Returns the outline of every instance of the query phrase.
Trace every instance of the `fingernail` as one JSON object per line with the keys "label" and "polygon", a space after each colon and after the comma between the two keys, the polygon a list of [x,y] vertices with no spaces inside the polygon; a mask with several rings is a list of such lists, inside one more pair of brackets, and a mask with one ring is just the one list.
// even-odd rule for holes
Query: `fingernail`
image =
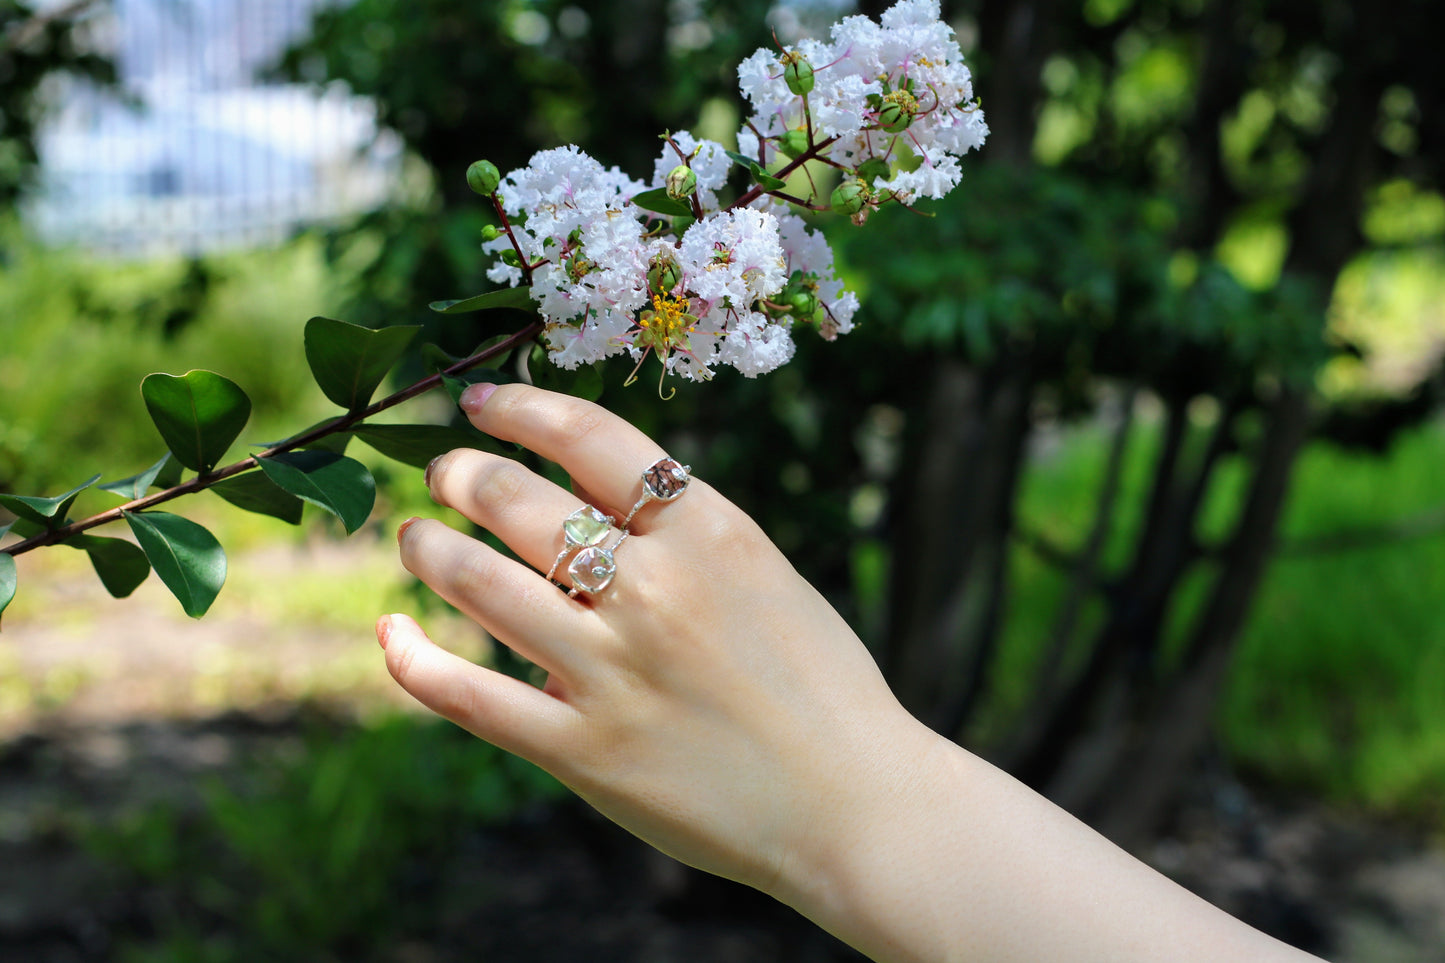
{"label": "fingernail", "polygon": [[419,521],[419,517],[414,516],[404,521],[398,528],[396,536],[399,543],[409,527],[416,522]]}
{"label": "fingernail", "polygon": [[385,615],[378,619],[375,629],[378,642],[381,648],[385,650],[389,641],[393,628],[391,616]]}
{"label": "fingernail", "polygon": [[430,489],[432,475],[434,466],[440,461],[443,456],[439,455],[432,459],[427,465],[424,472],[424,484]]}
{"label": "fingernail", "polygon": [[476,414],[482,407],[498,386],[488,382],[480,382],[471,385],[463,391],[459,397],[459,407],[468,414]]}

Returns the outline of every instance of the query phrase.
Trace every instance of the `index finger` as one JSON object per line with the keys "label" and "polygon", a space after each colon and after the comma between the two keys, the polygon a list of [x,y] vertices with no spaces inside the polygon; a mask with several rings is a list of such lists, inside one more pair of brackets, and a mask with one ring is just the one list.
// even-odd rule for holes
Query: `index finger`
{"label": "index finger", "polygon": [[[494,385],[477,383],[461,395],[460,406],[479,430],[499,439],[514,442],[562,466],[577,484],[591,494],[602,507],[624,517],[642,496],[642,473],[667,456],[659,445],[635,427],[590,401],[521,384]],[[645,531],[651,514],[641,514],[637,520]]]}

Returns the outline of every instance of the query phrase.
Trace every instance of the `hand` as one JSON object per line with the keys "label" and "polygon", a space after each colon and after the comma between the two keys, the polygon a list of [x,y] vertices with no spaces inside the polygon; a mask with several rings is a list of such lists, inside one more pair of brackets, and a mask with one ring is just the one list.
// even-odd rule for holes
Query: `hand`
{"label": "hand", "polygon": [[935,738],[902,711],[860,640],[743,512],[699,478],[673,502],[650,502],[638,512],[616,554],[616,579],[597,595],[571,598],[543,578],[561,548],[563,519],[586,502],[621,521],[641,495],[641,472],[665,453],[638,430],[593,404],[521,385],[472,389],[463,402],[477,428],[558,462],[574,480],[570,493],[507,458],[471,450],[456,450],[436,461],[427,474],[432,496],[500,537],[524,561],[516,562],[435,520],[406,524],[399,536],[404,566],[501,641],[548,673],[542,690],[458,658],[433,645],[406,616],[386,616],[377,627],[392,675],[419,701],[473,733],[542,766],[623,827],[684,862],[776,893],[817,857],[810,849],[857,837],[863,793],[880,808],[906,789],[908,766]]}
{"label": "hand", "polygon": [[376,627],[392,675],[422,703],[481,737],[543,766],[621,826],[685,862],[769,892],[880,962],[921,963],[956,960],[1293,961],[1312,959],[1246,927],[1141,864],[1013,779],[914,721],[896,702],[862,643],[743,513],[697,478],[676,501],[644,505],[617,551],[614,583],[594,596],[570,597],[544,578],[561,548],[561,521],[587,502],[620,520],[640,497],[642,471],[664,455],[657,445],[626,423],[590,403],[520,385],[468,388],[461,403],[478,429],[529,448],[564,467],[574,480],[569,493],[509,459],[466,449],[444,455],[428,472],[433,497],[498,535],[523,561],[516,562],[436,521],[411,521],[399,533],[403,564],[440,594],[548,674],[542,689],[455,657],[432,644],[409,617],[385,616]]}

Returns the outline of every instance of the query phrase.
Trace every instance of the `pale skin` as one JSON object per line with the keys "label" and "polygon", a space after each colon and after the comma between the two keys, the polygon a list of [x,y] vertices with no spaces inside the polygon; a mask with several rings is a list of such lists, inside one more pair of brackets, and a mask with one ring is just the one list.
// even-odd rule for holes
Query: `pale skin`
{"label": "pale skin", "polygon": [[384,615],[376,628],[392,676],[421,703],[492,744],[536,762],[628,831],[684,862],[770,893],[880,963],[959,961],[1296,961],[1316,959],[1251,929],[1145,866],[1012,778],[923,726],[900,706],[859,638],[743,512],[697,477],[677,500],[643,506],[616,554],[617,578],[598,595],[570,597],[543,578],[561,548],[560,520],[587,502],[621,520],[639,498],[641,471],[666,454],[654,441],[594,404],[522,385],[475,386],[461,403],[476,428],[554,460],[574,479],[568,492],[512,460],[468,449],[445,454],[427,472],[432,497],[497,535],[524,561],[517,562],[436,520],[411,520],[398,533],[403,565],[548,676],[540,689],[438,648],[407,615]]}

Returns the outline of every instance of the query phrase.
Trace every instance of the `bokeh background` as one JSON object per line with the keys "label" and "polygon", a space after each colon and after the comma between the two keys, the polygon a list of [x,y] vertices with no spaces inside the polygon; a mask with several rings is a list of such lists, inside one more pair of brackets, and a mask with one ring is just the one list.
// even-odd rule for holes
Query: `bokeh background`
{"label": "bokeh background", "polygon": [[[861,633],[910,711],[1033,785],[1161,869],[1278,936],[1336,960],[1445,960],[1445,366],[1445,84],[1427,0],[963,0],[943,4],[971,64],[992,134],[947,201],[878,215],[862,228],[822,221],[864,306],[858,330],[830,344],[802,331],[796,360],[755,382],[727,372],[664,401],[622,361],[601,367],[602,403],[640,424],[747,509]],[[432,315],[426,302],[483,291],[482,203],[465,188],[465,166],[483,156],[507,171],[543,148],[570,142],[635,174],[648,171],[663,129],[730,141],[742,118],[733,67],[752,50],[886,3],[683,0],[105,0],[47,3],[0,3],[0,491],[53,495],[96,473],[132,475],[161,452],[135,386],[147,372],[209,367],[242,384],[257,406],[247,442],[280,437],[329,414],[299,351],[307,317],[426,325],[425,338],[458,354],[499,332],[498,322]],[[348,541],[322,517],[293,529],[198,496],[193,507],[232,553],[231,578],[211,616],[192,623],[156,584],[111,601],[78,553],[57,548],[20,557],[20,589],[0,632],[0,956],[12,960],[837,960],[857,957],[781,907],[648,854],[531,769],[416,713],[392,689],[369,633],[375,613],[413,610],[459,651],[527,673],[398,571],[389,535],[406,514],[435,514],[413,469],[377,461],[383,494],[371,524]],[[422,399],[421,416],[446,420],[445,403]]]}

